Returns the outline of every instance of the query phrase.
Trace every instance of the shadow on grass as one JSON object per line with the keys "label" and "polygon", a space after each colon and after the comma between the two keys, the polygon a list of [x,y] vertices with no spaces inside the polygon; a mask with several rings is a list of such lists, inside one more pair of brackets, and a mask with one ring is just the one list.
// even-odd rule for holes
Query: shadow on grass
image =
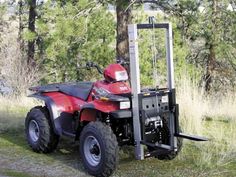
{"label": "shadow on grass", "polygon": [[[60,140],[57,149],[53,152],[48,154],[44,154],[34,153],[31,149],[27,143],[25,138],[24,127],[20,126],[22,127],[20,127],[16,129],[10,129],[3,131],[5,132],[0,133],[0,137],[3,141],[8,142],[13,145],[11,149],[14,151],[14,147],[20,147],[21,151],[20,154],[22,158],[27,155],[27,156],[31,156],[35,157],[31,160],[24,163],[29,163],[36,164],[41,161],[43,163],[49,163],[49,168],[50,166],[50,162],[47,162],[48,159],[52,159],[51,164],[59,162],[59,164],[62,164],[65,168],[65,166],[70,167],[67,169],[74,169],[73,173],[79,172],[78,173],[83,175],[81,176],[88,175],[85,170],[82,164],[82,162],[79,153],[79,146],[78,142],[76,142],[68,138],[64,137],[60,138]],[[126,146],[120,149],[120,159],[119,164],[122,166],[128,165],[134,161],[134,148],[129,146]],[[54,166],[56,165],[52,165],[52,171]],[[1,151],[1,147],[0,145],[0,149]],[[0,142],[1,144],[1,139]]]}
{"label": "shadow on grass", "polygon": [[26,173],[13,170],[7,169],[3,169],[5,170],[0,170],[0,175],[2,177],[1,173],[2,174],[7,177],[33,177],[33,176]]}
{"label": "shadow on grass", "polygon": [[[57,149],[54,152],[46,154],[42,154],[34,152],[32,150],[27,143],[25,136],[24,128],[22,127],[17,128],[19,129],[12,129],[4,130],[4,131],[0,133],[0,144],[1,144],[1,141],[5,143],[6,149],[9,143],[9,148],[14,151],[14,148],[19,147],[21,148],[20,154],[24,159],[24,155],[29,155],[29,157],[32,153],[32,156],[36,157],[29,163],[36,163],[37,165],[41,160],[43,165],[48,159],[51,159],[48,165],[59,162],[59,165],[62,164],[71,168],[67,168],[69,169],[74,169],[74,170],[82,173],[86,173],[83,167],[80,156],[79,155],[79,148],[78,144],[71,140],[64,137],[60,139]],[[0,146],[0,151],[3,147]],[[35,156],[35,154],[39,154],[37,155]],[[39,157],[38,159],[36,158]],[[28,163],[30,162],[25,162]]]}

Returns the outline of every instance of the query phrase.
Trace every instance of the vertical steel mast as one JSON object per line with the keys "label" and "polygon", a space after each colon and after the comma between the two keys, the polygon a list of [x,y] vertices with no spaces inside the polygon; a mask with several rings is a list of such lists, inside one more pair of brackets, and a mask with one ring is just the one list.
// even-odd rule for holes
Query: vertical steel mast
{"label": "vertical steel mast", "polygon": [[133,125],[135,144],[135,155],[136,159],[140,160],[144,159],[144,152],[143,145],[140,144],[141,140],[141,128],[139,116],[139,109],[138,94],[141,92],[140,87],[140,71],[139,64],[138,45],[138,40],[137,25],[135,24],[130,24],[132,25],[128,25],[129,44],[130,64],[130,71],[131,81],[132,95],[133,93],[132,101],[133,121]]}
{"label": "vertical steel mast", "polygon": [[[141,145],[142,138],[140,118],[139,101],[139,97],[137,96],[141,93],[140,86],[140,69],[139,64],[138,41],[138,30],[145,29],[151,29],[155,28],[164,29],[166,30],[166,58],[168,78],[168,89],[170,90],[174,89],[174,78],[173,55],[172,32],[172,27],[170,23],[158,23],[156,24],[132,24],[128,25],[129,43],[130,66],[131,85],[132,89],[132,96],[133,94],[132,101],[133,123],[134,134],[135,144],[135,157],[140,160],[144,159],[144,149],[142,143]],[[170,116],[170,127],[172,127],[170,130],[171,137],[171,142],[177,142],[173,139],[177,139],[174,136],[174,123],[173,116]],[[171,144],[175,149],[176,144],[177,143],[171,143]]]}

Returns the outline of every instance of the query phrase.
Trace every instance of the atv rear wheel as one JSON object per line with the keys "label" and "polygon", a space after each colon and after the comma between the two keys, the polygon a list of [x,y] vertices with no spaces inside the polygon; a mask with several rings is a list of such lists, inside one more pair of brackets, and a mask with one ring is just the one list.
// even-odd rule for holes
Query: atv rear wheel
{"label": "atv rear wheel", "polygon": [[109,176],[112,174],[116,167],[118,163],[118,145],[116,137],[112,131],[110,127],[102,123],[102,122],[97,121],[95,122],[91,122],[83,128],[83,129],[80,136],[80,153],[84,167],[87,170],[89,174],[102,177]]}
{"label": "atv rear wheel", "polygon": [[159,155],[155,158],[158,158],[160,160],[173,160],[179,153],[182,149],[183,139],[181,138],[177,138],[177,151],[173,151],[168,154]]}
{"label": "atv rear wheel", "polygon": [[25,120],[25,130],[27,141],[30,147],[36,152],[40,152],[47,153],[51,152],[56,149],[59,140],[59,136],[54,133],[53,130],[52,125],[50,121],[48,112],[46,107],[37,106],[37,107],[32,108],[28,114]]}
{"label": "atv rear wheel", "polygon": [[[157,155],[154,157],[160,160],[173,160],[179,153],[182,149],[183,141],[183,139],[178,137],[177,140],[177,151],[171,151],[170,153],[166,154]],[[170,134],[169,129],[166,122],[165,120],[163,126],[160,131],[161,135],[161,139],[159,139],[157,140],[163,144],[169,145],[167,144],[169,144]],[[148,150],[151,151],[155,150],[154,148],[150,147],[148,147]],[[180,132],[182,132],[181,129],[182,128],[179,128]]]}

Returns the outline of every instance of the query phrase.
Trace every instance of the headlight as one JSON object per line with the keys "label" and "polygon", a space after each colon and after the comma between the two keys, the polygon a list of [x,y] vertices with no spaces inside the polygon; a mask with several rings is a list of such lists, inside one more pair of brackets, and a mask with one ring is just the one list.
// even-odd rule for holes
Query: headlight
{"label": "headlight", "polygon": [[115,73],[115,77],[116,81],[124,81],[128,80],[128,75],[126,71],[116,71]]}
{"label": "headlight", "polygon": [[107,90],[103,88],[94,87],[94,89],[97,95],[103,97],[105,97],[111,93]]}
{"label": "headlight", "polygon": [[130,101],[126,101],[124,102],[120,102],[120,109],[126,109],[130,108]]}
{"label": "headlight", "polygon": [[104,101],[109,101],[122,102],[122,105],[120,109],[123,109],[130,108],[130,103],[128,98],[126,97],[121,96],[113,94],[112,94],[107,90],[103,88],[99,88],[95,87],[94,88],[95,93],[94,91],[95,100],[96,99]]}

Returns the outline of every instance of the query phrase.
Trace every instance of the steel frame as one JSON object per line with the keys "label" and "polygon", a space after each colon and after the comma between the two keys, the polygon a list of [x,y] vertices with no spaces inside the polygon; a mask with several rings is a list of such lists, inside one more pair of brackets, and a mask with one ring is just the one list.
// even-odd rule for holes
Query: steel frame
{"label": "steel frame", "polygon": [[[141,143],[142,139],[141,132],[140,119],[139,100],[138,96],[141,92],[140,87],[140,69],[139,65],[138,44],[138,30],[145,29],[153,29],[151,28],[165,29],[166,31],[166,53],[167,71],[168,90],[173,90],[174,88],[174,75],[173,56],[173,52],[172,31],[172,27],[171,23],[159,23],[155,24],[132,24],[128,25],[129,48],[130,60],[130,71],[132,91],[133,96],[132,99],[133,124],[134,133],[135,147],[135,155],[136,159],[140,160],[144,159],[144,148],[142,144]],[[175,137],[174,136],[175,131],[174,120],[174,116],[171,112],[170,114],[169,127],[170,127],[171,141],[170,146],[175,148],[174,149],[178,148],[177,147],[177,142]]]}

